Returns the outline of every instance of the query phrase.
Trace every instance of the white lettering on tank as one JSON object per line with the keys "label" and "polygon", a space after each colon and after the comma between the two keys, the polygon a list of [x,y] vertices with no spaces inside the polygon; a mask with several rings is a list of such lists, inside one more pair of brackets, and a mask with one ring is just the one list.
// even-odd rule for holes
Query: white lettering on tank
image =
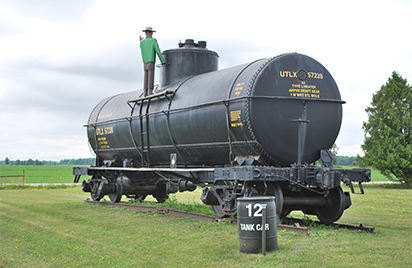
{"label": "white lettering on tank", "polygon": [[[256,224],[256,230],[258,231],[262,231],[262,227],[261,224]],[[265,229],[267,232],[270,228],[269,229],[269,225],[267,222],[265,225]]]}
{"label": "white lettering on tank", "polygon": [[[262,225],[260,224],[256,224],[256,227],[255,224],[248,224],[240,223],[240,227],[242,231],[262,231]],[[265,230],[268,231],[270,230],[270,226],[267,222],[265,225]]]}
{"label": "white lettering on tank", "polygon": [[255,229],[254,224],[246,224],[240,223],[241,230],[244,231],[255,231]]}

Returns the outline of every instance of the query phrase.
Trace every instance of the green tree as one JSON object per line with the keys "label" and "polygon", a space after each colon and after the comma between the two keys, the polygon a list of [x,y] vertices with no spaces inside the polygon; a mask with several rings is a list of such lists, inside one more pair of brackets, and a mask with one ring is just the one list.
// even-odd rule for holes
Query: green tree
{"label": "green tree", "polygon": [[391,180],[402,182],[407,188],[412,188],[412,87],[407,84],[407,80],[402,78],[397,72],[393,72],[391,77],[386,84],[381,86],[381,89],[374,94],[372,99],[371,106],[364,109],[368,114],[368,122],[364,122],[363,125],[365,136],[364,144],[361,146],[364,152],[364,157],[359,157],[360,161],[381,171],[382,174]]}
{"label": "green tree", "polygon": [[10,161],[8,157],[6,157],[4,163],[6,164],[4,165],[9,165],[10,163]]}

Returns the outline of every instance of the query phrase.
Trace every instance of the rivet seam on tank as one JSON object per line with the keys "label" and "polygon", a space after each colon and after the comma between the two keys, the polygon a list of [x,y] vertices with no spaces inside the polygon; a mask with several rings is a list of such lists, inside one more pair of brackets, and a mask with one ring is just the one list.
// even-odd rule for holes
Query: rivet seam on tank
{"label": "rivet seam on tank", "polygon": [[[257,151],[259,152],[272,161],[278,163],[278,161],[268,154],[261,145],[257,142],[256,137],[251,126],[249,114],[249,105],[250,99],[246,97],[245,112],[245,120],[249,131],[256,145],[254,149],[252,150]],[[293,53],[286,53],[270,58],[260,66],[250,81],[247,92],[247,96],[250,96],[255,81],[257,77],[260,73],[266,66],[267,65],[274,60],[280,57],[289,55],[294,54],[298,54],[295,52]]]}
{"label": "rivet seam on tank", "polygon": [[[263,153],[263,155],[273,161],[277,161],[272,157],[270,156],[258,142],[252,128],[250,121],[249,109],[249,105],[250,99],[246,97],[245,112],[245,120],[250,134],[251,134],[252,138],[255,142],[255,148],[252,149],[257,152]],[[262,70],[272,61],[276,58],[280,57],[278,56],[270,58],[259,67],[251,79],[248,88],[247,92],[247,96],[250,96],[251,94],[252,89],[256,79]]]}

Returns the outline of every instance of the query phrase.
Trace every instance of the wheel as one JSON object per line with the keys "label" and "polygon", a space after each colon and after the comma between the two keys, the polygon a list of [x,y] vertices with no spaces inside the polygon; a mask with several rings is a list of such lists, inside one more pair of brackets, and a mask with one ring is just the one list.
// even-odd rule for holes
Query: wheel
{"label": "wheel", "polygon": [[115,190],[114,193],[110,193],[109,196],[110,199],[112,203],[119,203],[122,197],[123,191],[123,190],[122,186],[117,183],[114,183]]}
{"label": "wheel", "polygon": [[90,191],[92,200],[96,202],[100,201],[104,196],[104,194],[99,190],[99,186],[100,184],[99,180],[95,179],[95,177],[94,177],[89,181],[90,187]]}
{"label": "wheel", "polygon": [[[212,205],[212,209],[216,216],[220,218],[232,216],[237,214],[237,210],[236,206],[234,207],[236,208],[228,212],[227,211],[223,211],[222,207],[219,205]],[[235,202],[236,204],[236,201]]]}
{"label": "wheel", "polygon": [[104,195],[92,192],[91,193],[91,197],[93,201],[98,202],[104,197]]}
{"label": "wheel", "polygon": [[320,207],[315,207],[315,212],[318,218],[321,222],[325,224],[329,224],[334,222],[338,220],[342,215],[345,208],[345,196],[340,186],[336,188],[332,189],[329,194],[326,198],[326,203],[324,206]]}
{"label": "wheel", "polygon": [[165,201],[168,197],[168,195],[160,195],[156,194],[152,196],[157,200],[158,203],[164,203]]}
{"label": "wheel", "polygon": [[166,184],[161,184],[160,186],[159,184],[159,189],[155,194],[154,192],[153,196],[157,201],[159,203],[164,203],[167,198],[168,200],[167,188]]}
{"label": "wheel", "polygon": [[275,198],[276,212],[279,217],[282,213],[283,207],[283,193],[281,188],[279,184],[275,183],[266,183],[266,187],[264,182],[260,182],[256,185],[256,189],[259,191],[258,195],[273,196],[275,196]]}
{"label": "wheel", "polygon": [[[224,190],[222,189],[217,189],[216,192],[220,197],[223,202],[223,204],[217,205],[212,205],[212,209],[216,216],[220,218],[232,216],[237,214],[237,199],[231,200],[229,202],[231,206],[231,207],[230,211],[223,210],[225,195]],[[229,185],[232,183],[225,181],[218,181],[214,184],[217,185]]]}

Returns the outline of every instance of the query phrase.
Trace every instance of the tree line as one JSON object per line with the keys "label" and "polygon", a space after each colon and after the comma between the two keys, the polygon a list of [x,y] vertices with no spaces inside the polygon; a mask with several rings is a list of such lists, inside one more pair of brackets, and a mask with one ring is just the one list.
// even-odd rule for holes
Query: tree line
{"label": "tree line", "polygon": [[[47,161],[45,160],[41,161],[37,159],[35,160],[31,159],[27,160],[18,160],[12,161],[8,158],[6,157],[5,161],[0,161],[0,165],[95,165],[96,161],[95,158],[90,158],[68,159],[64,159],[57,162],[58,161]],[[356,158],[355,156],[340,156],[338,155],[336,160],[334,163],[335,165],[344,166],[348,166],[357,165]]]}
{"label": "tree line", "polygon": [[337,156],[337,158],[336,165],[343,166],[358,166],[358,163],[356,161],[356,157],[354,156]]}
{"label": "tree line", "polygon": [[0,165],[39,165],[37,166],[46,165],[95,165],[96,159],[94,158],[89,158],[69,159],[65,159],[58,161],[50,161],[42,160],[42,161],[37,159],[35,160],[31,159],[31,158],[27,160],[20,160],[18,159],[13,161],[6,157],[4,161],[0,161]]}

